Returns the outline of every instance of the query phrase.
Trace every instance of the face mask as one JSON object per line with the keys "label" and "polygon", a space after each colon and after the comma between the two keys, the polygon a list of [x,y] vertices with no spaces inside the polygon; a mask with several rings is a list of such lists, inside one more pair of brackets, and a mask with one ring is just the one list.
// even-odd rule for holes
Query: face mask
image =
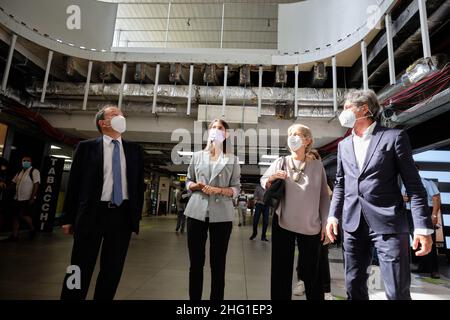
{"label": "face mask", "polygon": [[357,118],[356,117],[354,112],[349,109],[345,109],[339,116],[339,119],[341,126],[349,128],[353,128],[355,124],[356,121],[360,119],[367,118],[372,116],[372,114],[369,109],[370,115],[365,116]]}
{"label": "face mask", "polygon": [[121,134],[125,132],[126,130],[126,119],[122,116],[118,115],[120,116],[116,116],[111,119],[111,126],[113,130]]}
{"label": "face mask", "polygon": [[214,129],[210,129],[209,134],[209,140],[219,143],[221,143],[225,140],[225,136],[223,131],[218,129],[212,128]]}
{"label": "face mask", "polygon": [[31,162],[27,161],[23,161],[22,164],[23,168],[26,169],[30,168],[31,166]]}
{"label": "face mask", "polygon": [[293,135],[295,136],[289,136],[287,140],[288,145],[290,149],[294,152],[298,150],[303,146],[303,142],[301,138],[299,136]]}

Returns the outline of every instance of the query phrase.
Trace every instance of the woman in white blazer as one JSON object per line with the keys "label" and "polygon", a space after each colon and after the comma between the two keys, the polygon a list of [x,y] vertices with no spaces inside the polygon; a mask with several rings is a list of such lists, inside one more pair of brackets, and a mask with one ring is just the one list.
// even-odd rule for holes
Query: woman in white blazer
{"label": "woman in white blazer", "polygon": [[235,212],[233,205],[232,198],[237,196],[240,191],[240,168],[238,159],[227,140],[229,133],[229,125],[220,118],[212,121],[209,127],[208,142],[206,148],[193,154],[188,170],[186,185],[187,189],[193,191],[186,208],[188,244],[190,261],[189,282],[189,294],[191,300],[201,300],[203,284],[203,271],[205,260],[205,247],[209,230],[210,245],[211,288],[210,300],[224,300],[225,275],[226,255]]}

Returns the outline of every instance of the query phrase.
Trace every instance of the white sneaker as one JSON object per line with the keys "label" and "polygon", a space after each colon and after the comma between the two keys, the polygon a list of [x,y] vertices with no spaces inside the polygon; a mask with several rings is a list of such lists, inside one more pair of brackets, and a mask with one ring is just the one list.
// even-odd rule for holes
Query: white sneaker
{"label": "white sneaker", "polygon": [[303,295],[305,291],[304,282],[300,280],[299,280],[295,286],[293,290],[293,294],[297,296],[299,296]]}
{"label": "white sneaker", "polygon": [[334,300],[334,299],[333,295],[329,292],[328,292],[324,294],[324,300]]}

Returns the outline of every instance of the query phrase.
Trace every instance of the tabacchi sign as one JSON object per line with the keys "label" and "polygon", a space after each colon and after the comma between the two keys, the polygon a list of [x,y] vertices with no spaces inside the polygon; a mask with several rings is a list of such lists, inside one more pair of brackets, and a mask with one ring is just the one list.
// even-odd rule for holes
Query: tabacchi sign
{"label": "tabacchi sign", "polygon": [[54,223],[56,209],[60,187],[64,163],[64,159],[48,157],[45,162],[43,173],[43,184],[40,190],[41,190],[39,198],[39,231],[52,232]]}

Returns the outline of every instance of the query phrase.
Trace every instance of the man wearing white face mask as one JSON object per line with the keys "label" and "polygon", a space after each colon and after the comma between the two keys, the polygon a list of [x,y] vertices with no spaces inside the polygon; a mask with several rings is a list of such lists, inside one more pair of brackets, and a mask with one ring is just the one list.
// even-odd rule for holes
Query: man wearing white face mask
{"label": "man wearing white face mask", "polygon": [[327,234],[334,243],[338,230],[338,223],[342,224],[345,261],[346,283],[348,299],[365,300],[369,299],[367,284],[368,275],[367,270],[371,262],[373,246],[377,249],[381,272],[384,282],[387,299],[410,300],[409,234],[407,217],[403,209],[402,197],[398,182],[399,174],[411,199],[411,209],[414,221],[415,233],[413,248],[422,247],[415,255],[426,255],[431,249],[431,234],[433,230],[426,200],[426,193],[413,160],[408,135],[403,130],[383,128],[374,119],[380,108],[375,93],[371,90],[353,90],[347,95],[343,111],[339,117],[342,126],[353,128],[352,134],[338,144],[336,181],[327,226]]}
{"label": "man wearing white face mask", "polygon": [[95,120],[96,127],[102,136],[98,138],[80,142],[75,151],[71,168],[64,206],[62,220],[64,233],[74,235],[74,242],[72,251],[71,264],[79,267],[81,274],[81,288],[72,288],[70,278],[71,274],[67,274],[63,284],[61,299],[85,299],[88,291],[90,281],[96,262],[100,248],[102,248],[100,266],[100,271],[95,288],[94,299],[107,300],[113,300],[121,276],[132,231],[138,233],[141,214],[143,205],[144,187],[143,152],[140,146],[122,139],[121,135],[126,131],[126,121],[122,113],[116,106],[108,105],[100,110],[96,115]]}

